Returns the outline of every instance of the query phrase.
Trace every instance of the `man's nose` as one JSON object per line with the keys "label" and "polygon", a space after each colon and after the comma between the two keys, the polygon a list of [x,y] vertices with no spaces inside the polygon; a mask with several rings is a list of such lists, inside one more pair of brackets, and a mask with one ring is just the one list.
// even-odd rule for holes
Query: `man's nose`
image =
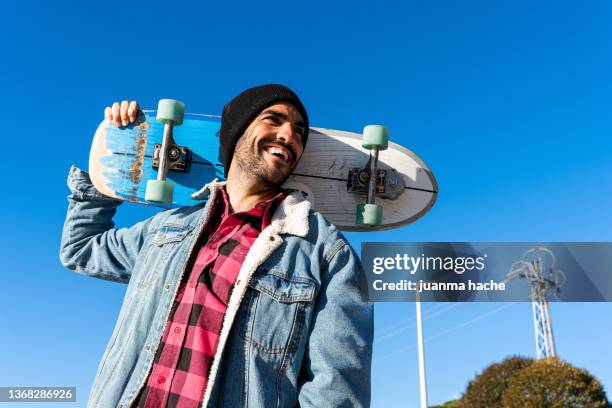
{"label": "man's nose", "polygon": [[287,121],[287,122],[283,123],[278,132],[277,137],[278,139],[282,140],[286,143],[296,143],[297,133],[294,129],[291,123]]}

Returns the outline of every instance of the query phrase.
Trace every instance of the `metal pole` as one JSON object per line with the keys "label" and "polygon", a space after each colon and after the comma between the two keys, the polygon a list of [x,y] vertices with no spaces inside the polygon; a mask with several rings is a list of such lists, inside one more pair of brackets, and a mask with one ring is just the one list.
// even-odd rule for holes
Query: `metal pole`
{"label": "metal pole", "polygon": [[421,304],[419,295],[420,289],[420,281],[417,288],[416,301],[417,329],[418,343],[419,367],[420,392],[421,400],[421,408],[427,408],[427,395],[426,381],[425,362],[423,340],[423,334],[421,312]]}
{"label": "metal pole", "polygon": [[378,174],[377,169],[377,165],[379,154],[378,148],[371,149],[371,154],[369,162],[369,168],[370,176],[366,200],[367,204],[374,204],[375,202],[377,183]]}
{"label": "metal pole", "polygon": [[552,329],[550,313],[549,304],[547,300],[545,303],[545,309],[547,321],[547,335],[549,340],[550,356],[551,357],[556,357],[556,354],[554,342],[554,338],[552,333]]}
{"label": "metal pole", "polygon": [[539,359],[542,357],[540,342],[540,337],[538,329],[539,320],[538,315],[537,308],[538,306],[534,296],[532,303],[533,320],[534,328],[535,339],[536,351],[536,358]]}
{"label": "metal pole", "polygon": [[164,131],[162,139],[162,145],[160,151],[160,158],[158,171],[157,176],[157,180],[165,180],[169,169],[171,164],[168,155],[170,149],[170,145],[174,144],[173,133],[173,122],[166,122],[164,125]]}

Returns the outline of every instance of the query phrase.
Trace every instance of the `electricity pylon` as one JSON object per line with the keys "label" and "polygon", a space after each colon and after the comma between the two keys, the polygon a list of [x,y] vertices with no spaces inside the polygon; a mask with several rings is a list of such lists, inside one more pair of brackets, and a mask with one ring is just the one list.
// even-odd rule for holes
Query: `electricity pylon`
{"label": "electricity pylon", "polygon": [[[537,359],[556,356],[548,299],[549,295],[558,297],[561,287],[565,282],[565,274],[555,268],[555,258],[553,252],[543,246],[530,249],[523,253],[522,258],[511,266],[506,278],[506,282],[516,279],[525,279],[531,285],[531,294]],[[548,258],[548,264],[545,259]]]}

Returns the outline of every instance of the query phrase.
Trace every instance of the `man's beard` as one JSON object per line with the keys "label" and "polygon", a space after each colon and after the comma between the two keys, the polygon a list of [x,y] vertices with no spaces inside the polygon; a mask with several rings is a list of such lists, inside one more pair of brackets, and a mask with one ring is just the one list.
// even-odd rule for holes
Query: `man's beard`
{"label": "man's beard", "polygon": [[242,137],[238,142],[235,148],[234,157],[244,176],[254,178],[262,185],[268,188],[277,188],[281,186],[292,172],[288,172],[286,175],[282,175],[282,170],[275,171],[268,168],[268,164],[262,155],[253,155],[249,153],[248,147],[246,144],[246,138]]}

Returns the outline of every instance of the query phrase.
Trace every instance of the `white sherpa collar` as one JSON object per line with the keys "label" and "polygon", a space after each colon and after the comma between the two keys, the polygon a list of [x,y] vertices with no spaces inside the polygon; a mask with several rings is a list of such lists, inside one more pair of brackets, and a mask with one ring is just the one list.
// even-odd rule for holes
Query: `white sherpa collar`
{"label": "white sherpa collar", "polygon": [[[273,215],[271,223],[269,227],[272,234],[289,234],[297,236],[304,237],[308,234],[309,229],[308,216],[311,205],[309,201],[305,199],[301,193],[297,192],[291,192],[281,203]],[[191,197],[196,200],[207,200],[214,189],[223,187],[226,183],[219,181],[216,179],[207,184],[198,191],[192,194]]]}

